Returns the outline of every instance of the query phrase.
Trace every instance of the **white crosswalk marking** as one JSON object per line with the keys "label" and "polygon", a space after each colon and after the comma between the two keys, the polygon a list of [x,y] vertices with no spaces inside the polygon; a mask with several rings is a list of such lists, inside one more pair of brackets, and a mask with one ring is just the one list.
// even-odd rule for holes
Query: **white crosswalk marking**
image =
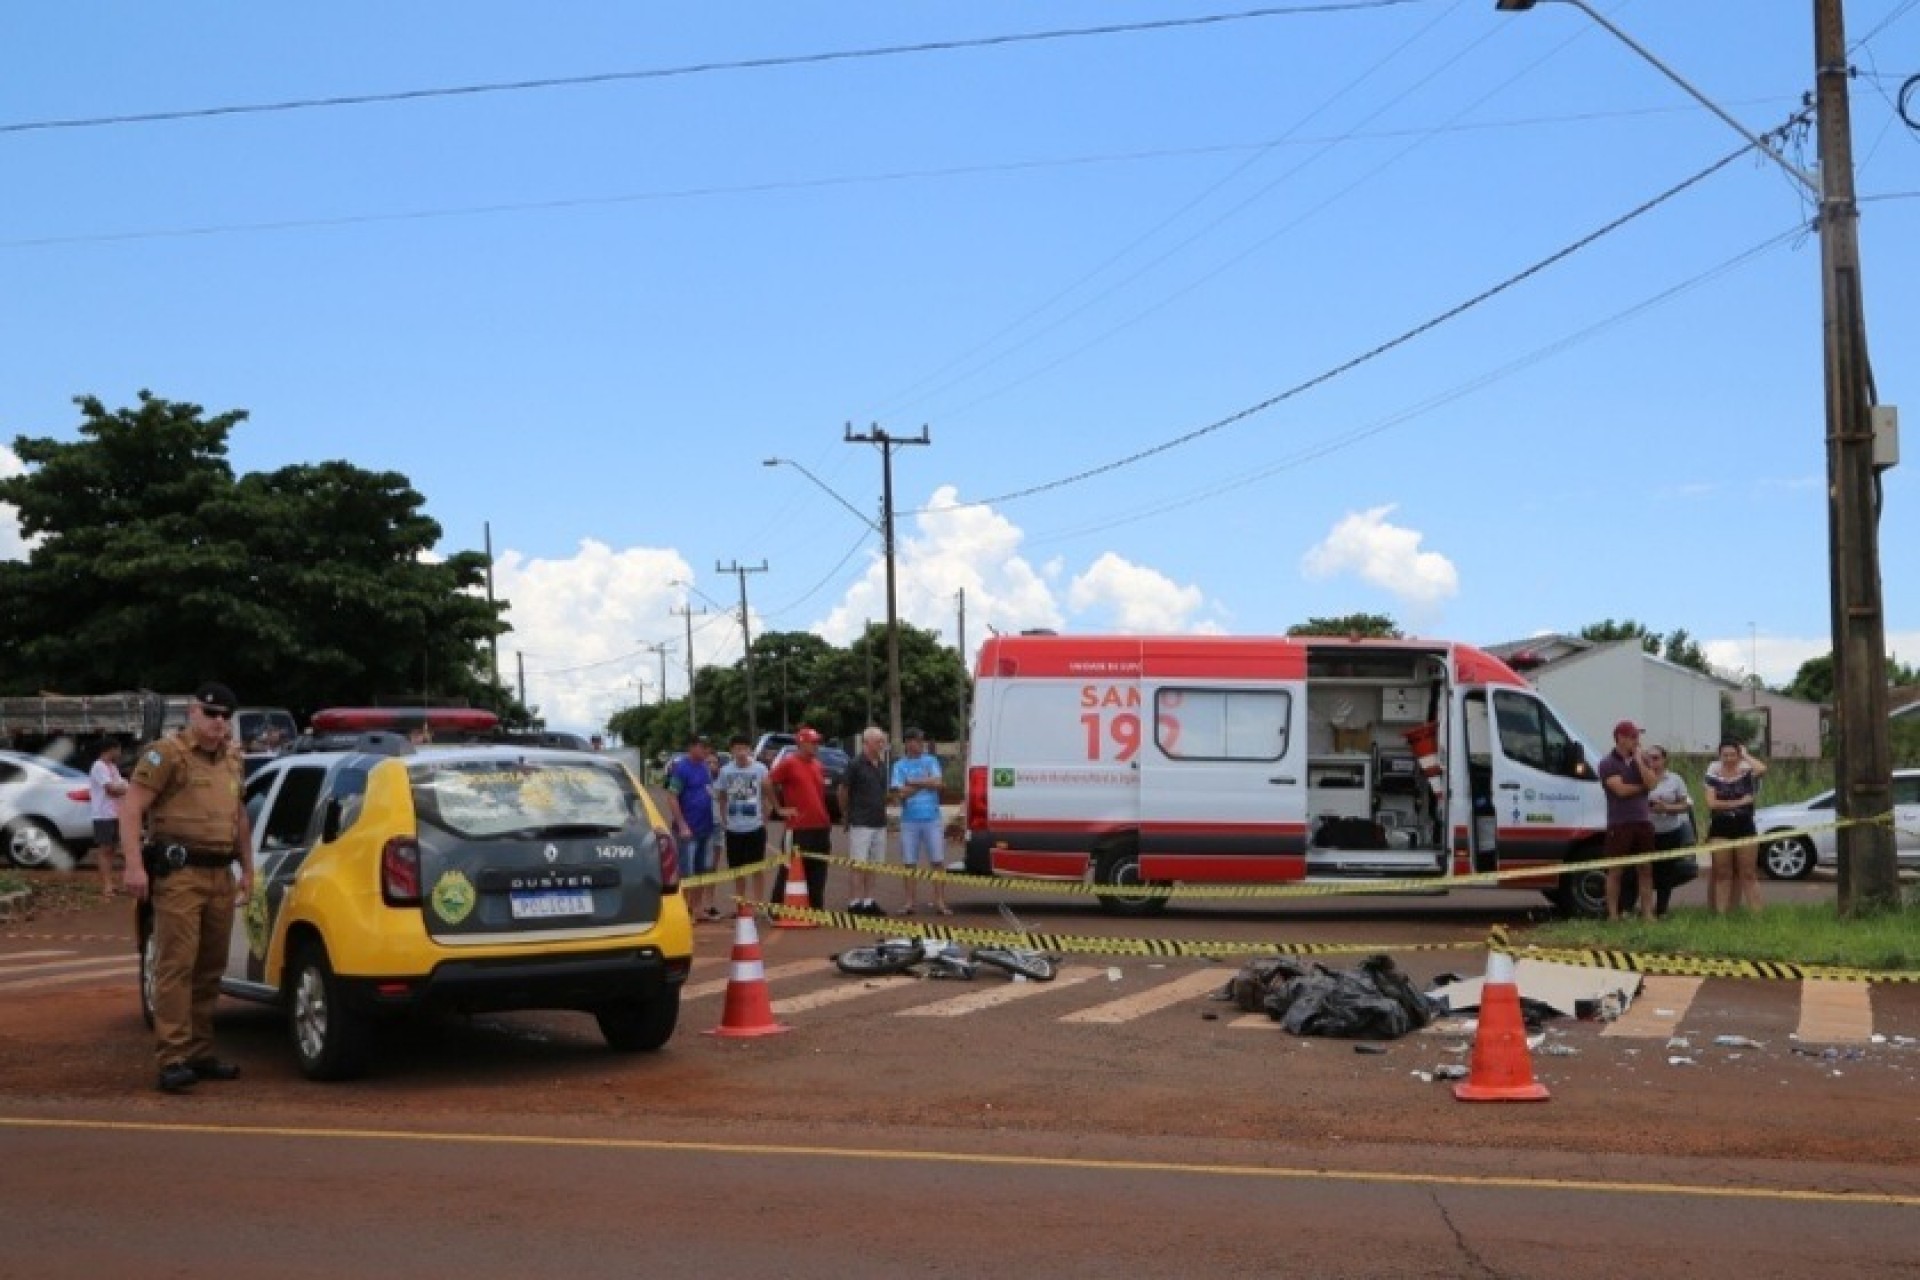
{"label": "white crosswalk marking", "polygon": [[1870,1043],[1873,1024],[1869,983],[1841,980],[1809,980],[1802,983],[1800,1018],[1796,1033],[1800,1042],[1826,1045]]}
{"label": "white crosswalk marking", "polygon": [[1608,1024],[1602,1031],[1603,1036],[1654,1039],[1665,1039],[1674,1034],[1691,1006],[1703,982],[1701,978],[1657,975],[1645,975],[1640,993],[1624,1015]]}
{"label": "white crosswalk marking", "polygon": [[[765,976],[769,982],[778,981],[811,973],[823,973],[831,971],[831,965],[820,958],[811,958],[765,968]],[[724,991],[730,980],[727,976],[707,981],[687,985],[682,992],[682,1002],[718,994]]]}
{"label": "white crosswalk marking", "polygon": [[[136,958],[111,957],[85,962],[72,962],[43,966],[37,970],[38,976],[15,977],[11,974],[0,978],[0,989],[10,992],[120,978],[137,974],[139,966]],[[53,970],[75,970],[78,965],[77,971],[57,972]]]}
{"label": "white crosswalk marking", "polygon": [[902,976],[886,976],[857,980],[849,979],[842,984],[828,987],[806,994],[771,1002],[772,1013],[777,1016],[813,1010],[862,998],[915,983],[916,979]]}
{"label": "white crosswalk marking", "polygon": [[974,990],[955,997],[898,1011],[898,1016],[957,1017],[1000,1006],[1019,1000],[1075,986],[1100,975],[1102,970],[1089,967],[1061,969],[1052,981],[1046,983],[1006,981],[982,990]]}
{"label": "white crosswalk marking", "polygon": [[1123,1023],[1189,999],[1195,999],[1224,985],[1230,975],[1219,969],[1213,968],[1199,971],[1157,985],[1142,992],[1067,1015],[1059,1021],[1070,1023],[1109,1024]]}
{"label": "white crosswalk marking", "polygon": [[5,956],[0,956],[0,973],[4,973],[22,961],[69,957],[77,955],[77,952],[70,950],[42,950],[11,953]]}

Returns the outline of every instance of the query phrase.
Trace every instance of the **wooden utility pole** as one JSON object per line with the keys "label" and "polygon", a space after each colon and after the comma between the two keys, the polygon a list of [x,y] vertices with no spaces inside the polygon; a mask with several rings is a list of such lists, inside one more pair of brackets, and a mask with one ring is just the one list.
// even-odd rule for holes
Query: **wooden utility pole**
{"label": "wooden utility pole", "polygon": [[1834,646],[1836,785],[1838,831],[1839,906],[1845,916],[1898,908],[1900,901],[1894,833],[1890,825],[1891,777],[1884,619],[1878,545],[1878,480],[1874,465],[1873,382],[1867,356],[1851,138],[1848,68],[1841,0],[1814,0],[1814,31],[1819,174],[1831,586],[1831,626]]}
{"label": "wooden utility pole", "polygon": [[737,563],[722,567],[716,560],[716,573],[730,573],[738,577],[740,598],[739,617],[745,652],[745,684],[749,737],[758,741],[757,710],[755,697],[754,664],[750,627],[746,579],[746,574],[768,572],[767,563],[763,560],[758,566],[743,566]]}
{"label": "wooden utility pole", "polygon": [[892,467],[892,453],[897,448],[912,445],[927,445],[931,443],[927,428],[923,426],[916,437],[897,437],[875,424],[864,434],[855,435],[849,423],[843,439],[849,443],[870,443],[879,447],[883,460],[882,527],[886,582],[889,730],[894,748],[898,751],[903,732],[898,631]]}
{"label": "wooden utility pole", "polygon": [[707,610],[703,607],[695,611],[690,605],[669,609],[672,614],[683,616],[686,621],[686,656],[688,683],[688,731],[690,736],[697,732],[698,719],[695,688],[696,672],[693,643],[693,629],[692,618],[697,613],[705,616]]}

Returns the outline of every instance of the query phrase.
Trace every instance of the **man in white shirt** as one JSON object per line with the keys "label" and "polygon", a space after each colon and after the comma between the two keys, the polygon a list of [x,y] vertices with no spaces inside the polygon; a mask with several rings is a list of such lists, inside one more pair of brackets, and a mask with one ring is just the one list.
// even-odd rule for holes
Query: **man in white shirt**
{"label": "man in white shirt", "polygon": [[127,785],[118,767],[121,750],[119,741],[109,740],[103,747],[89,771],[89,805],[93,831],[92,852],[100,872],[103,896],[112,897],[116,891],[114,875],[115,855],[119,848],[118,822],[120,797],[126,793]]}

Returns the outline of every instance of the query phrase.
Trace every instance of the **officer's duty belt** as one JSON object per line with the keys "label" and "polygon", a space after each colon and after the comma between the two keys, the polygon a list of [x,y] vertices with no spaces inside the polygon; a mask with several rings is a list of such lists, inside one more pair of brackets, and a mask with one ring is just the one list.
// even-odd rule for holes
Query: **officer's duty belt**
{"label": "officer's duty belt", "polygon": [[149,847],[148,852],[164,865],[173,868],[188,866],[208,868],[226,867],[236,859],[232,852],[193,849],[176,843],[158,842]]}

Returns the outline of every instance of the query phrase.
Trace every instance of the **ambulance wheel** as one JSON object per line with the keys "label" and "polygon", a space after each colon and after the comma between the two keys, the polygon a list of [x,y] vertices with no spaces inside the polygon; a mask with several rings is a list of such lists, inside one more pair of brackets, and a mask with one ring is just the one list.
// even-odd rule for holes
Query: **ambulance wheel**
{"label": "ambulance wheel", "polygon": [[1591,918],[1604,918],[1606,914],[1606,872],[1602,870],[1589,870],[1564,875],[1557,890],[1548,895],[1562,913],[1570,917]]}
{"label": "ambulance wheel", "polygon": [[[1137,853],[1129,847],[1102,852],[1095,862],[1096,883],[1139,890],[1162,885],[1162,882],[1147,882],[1141,876]],[[1103,910],[1111,914],[1126,916],[1143,916],[1164,912],[1168,899],[1162,894],[1135,892],[1126,894],[1097,894],[1098,900]]]}

